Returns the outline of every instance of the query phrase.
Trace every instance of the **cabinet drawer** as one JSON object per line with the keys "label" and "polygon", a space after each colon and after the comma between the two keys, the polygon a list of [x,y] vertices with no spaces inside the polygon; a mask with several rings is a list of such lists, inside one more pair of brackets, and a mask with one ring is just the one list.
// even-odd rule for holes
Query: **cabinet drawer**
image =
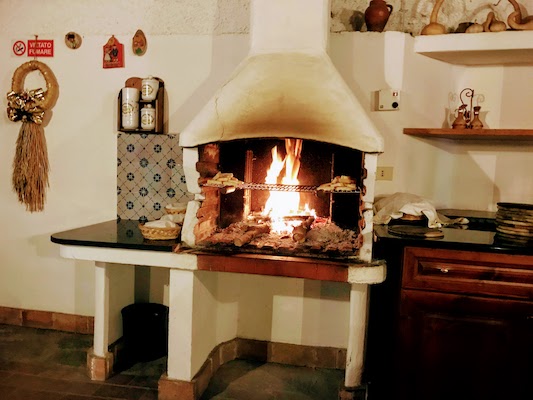
{"label": "cabinet drawer", "polygon": [[533,256],[513,255],[425,248],[406,247],[404,251],[402,288],[432,290],[470,294],[493,295],[500,295],[533,300]]}

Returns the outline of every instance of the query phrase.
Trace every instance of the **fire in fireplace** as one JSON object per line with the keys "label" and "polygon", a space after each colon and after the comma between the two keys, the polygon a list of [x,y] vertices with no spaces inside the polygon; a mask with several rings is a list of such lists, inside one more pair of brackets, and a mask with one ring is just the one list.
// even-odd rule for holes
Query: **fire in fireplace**
{"label": "fire in fireplace", "polygon": [[199,180],[205,199],[197,213],[198,221],[194,229],[197,248],[219,252],[243,252],[298,255],[333,258],[356,258],[362,243],[362,231],[366,223],[362,215],[362,199],[365,189],[363,182],[367,172],[363,166],[364,156],[362,152],[345,147],[317,141],[288,138],[282,138],[239,140],[201,145],[199,151],[199,160],[196,164]]}
{"label": "fire in fireplace", "polygon": [[[254,252],[357,259],[363,262],[371,262],[372,236],[372,212],[377,155],[383,151],[383,139],[363,107],[335,68],[326,51],[329,32],[329,0],[290,0],[284,1],[252,0],[251,5],[250,52],[227,81],[180,134],[180,144],[183,148],[184,168],[188,189],[196,198],[188,207],[182,232],[182,241],[186,247],[225,251]],[[293,225],[285,228],[277,227],[280,222]]]}

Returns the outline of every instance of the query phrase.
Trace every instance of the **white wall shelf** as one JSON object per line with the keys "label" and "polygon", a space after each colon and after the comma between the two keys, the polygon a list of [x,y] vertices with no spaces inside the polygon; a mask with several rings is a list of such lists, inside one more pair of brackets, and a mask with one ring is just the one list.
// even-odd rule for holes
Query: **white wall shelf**
{"label": "white wall shelf", "polygon": [[533,64],[533,31],[506,31],[500,32],[468,33],[419,36],[415,37],[414,48],[415,52],[426,56],[452,64],[461,65],[516,65]]}

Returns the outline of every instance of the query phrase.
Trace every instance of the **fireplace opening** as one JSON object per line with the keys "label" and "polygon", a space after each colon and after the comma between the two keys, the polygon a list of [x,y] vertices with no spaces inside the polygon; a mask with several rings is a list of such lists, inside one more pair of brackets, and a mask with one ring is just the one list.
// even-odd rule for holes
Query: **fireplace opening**
{"label": "fireplace opening", "polygon": [[203,250],[222,252],[243,252],[267,254],[280,254],[335,258],[357,258],[357,253],[362,243],[361,231],[365,227],[361,209],[364,190],[362,183],[366,173],[363,152],[342,146],[317,141],[287,138],[281,139],[269,138],[265,139],[248,139],[205,144],[199,147],[199,161],[196,166],[200,176],[200,184],[205,198],[197,214],[198,222],[195,228],[196,246]]}

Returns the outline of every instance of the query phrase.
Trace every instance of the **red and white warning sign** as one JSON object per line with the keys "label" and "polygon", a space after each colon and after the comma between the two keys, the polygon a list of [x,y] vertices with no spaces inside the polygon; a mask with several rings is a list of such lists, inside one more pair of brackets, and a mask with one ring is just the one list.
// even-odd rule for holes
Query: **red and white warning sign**
{"label": "red and white warning sign", "polygon": [[13,42],[12,51],[13,49],[13,54],[17,56],[21,56],[25,54],[26,50],[27,47],[25,42],[20,40],[17,40]]}
{"label": "red and white warning sign", "polygon": [[54,53],[54,40],[28,40],[27,45],[28,43],[28,48],[27,52],[29,57],[53,57]]}

